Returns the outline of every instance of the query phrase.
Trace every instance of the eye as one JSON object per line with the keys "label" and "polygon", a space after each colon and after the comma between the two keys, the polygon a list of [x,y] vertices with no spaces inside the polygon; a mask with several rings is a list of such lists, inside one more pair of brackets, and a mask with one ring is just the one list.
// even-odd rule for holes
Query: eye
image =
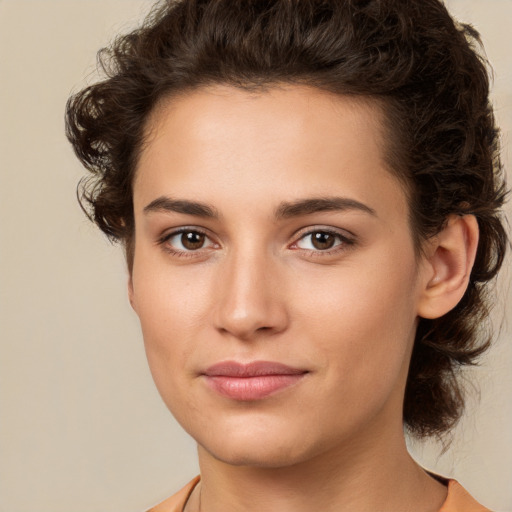
{"label": "eye", "polygon": [[297,248],[314,251],[328,251],[341,245],[351,245],[353,242],[349,239],[338,233],[333,231],[319,229],[317,230],[311,231],[301,236],[299,240],[294,244]]}
{"label": "eye", "polygon": [[191,252],[206,248],[215,246],[215,245],[206,234],[200,231],[192,229],[183,229],[171,233],[163,237],[161,241],[168,249],[174,252]]}

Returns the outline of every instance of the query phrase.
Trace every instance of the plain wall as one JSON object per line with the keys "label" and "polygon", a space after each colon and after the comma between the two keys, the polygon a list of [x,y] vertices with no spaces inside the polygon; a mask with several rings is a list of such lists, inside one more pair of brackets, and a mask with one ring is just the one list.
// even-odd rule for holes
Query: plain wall
{"label": "plain wall", "polygon": [[[126,297],[126,272],[121,249],[114,247],[85,219],[75,199],[76,182],[84,174],[64,136],[63,113],[67,96],[94,77],[95,52],[116,33],[130,28],[149,9],[150,0],[0,0],[0,443],[0,512],[134,512],[143,510],[177,490],[198,472],[194,443],[178,426],[157,395],[146,364],[139,326]],[[498,341],[477,370],[468,373],[468,382],[480,390],[480,399],[470,399],[467,418],[456,431],[452,447],[439,459],[439,446],[412,444],[411,449],[428,468],[459,479],[477,498],[496,511],[512,511],[512,351],[510,319],[505,321]],[[512,0],[453,0],[447,3],[461,19],[472,22],[481,32],[496,75],[493,93],[505,143],[510,146],[512,127],[512,83],[511,42]],[[501,279],[496,314],[497,321],[510,295],[508,275]],[[503,153],[510,170],[510,148]],[[509,299],[507,318],[512,318]]]}

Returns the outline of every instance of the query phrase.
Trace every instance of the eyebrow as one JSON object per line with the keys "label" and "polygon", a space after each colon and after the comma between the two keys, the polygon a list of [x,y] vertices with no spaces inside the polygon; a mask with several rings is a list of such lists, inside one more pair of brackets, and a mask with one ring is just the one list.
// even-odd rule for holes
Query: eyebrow
{"label": "eyebrow", "polygon": [[312,198],[302,199],[291,202],[284,202],[280,204],[276,211],[275,215],[276,219],[283,219],[327,211],[337,211],[358,210],[369,214],[373,216],[377,216],[376,211],[369,206],[354,199],[342,197],[322,197],[318,198]]}
{"label": "eyebrow", "polygon": [[207,204],[193,201],[173,199],[168,197],[163,196],[154,200],[146,206],[144,208],[144,213],[161,212],[172,212],[190,215],[200,217],[218,219],[219,217],[218,211],[212,206]]}
{"label": "eyebrow", "polygon": [[[290,202],[282,202],[276,209],[274,215],[277,220],[309,215],[317,212],[358,210],[369,214],[373,216],[377,216],[376,211],[367,205],[351,198],[339,197],[321,197],[301,199]],[[219,219],[219,214],[216,208],[205,203],[180,199],[173,199],[169,197],[163,196],[154,200],[144,207],[144,213],[161,212],[173,212],[206,218]]]}

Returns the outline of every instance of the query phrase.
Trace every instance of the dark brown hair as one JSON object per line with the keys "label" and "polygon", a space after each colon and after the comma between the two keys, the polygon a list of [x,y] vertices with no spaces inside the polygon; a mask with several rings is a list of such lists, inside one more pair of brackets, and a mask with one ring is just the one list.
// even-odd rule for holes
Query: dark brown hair
{"label": "dark brown hair", "polygon": [[189,89],[217,83],[255,90],[280,83],[305,84],[342,95],[356,95],[378,100],[385,109],[388,166],[408,187],[412,231],[418,245],[441,230],[449,215],[475,214],[479,224],[480,241],[468,289],[458,306],[440,319],[419,321],[404,401],[404,424],[415,436],[440,435],[450,430],[462,413],[464,402],[458,371],[464,365],[472,365],[488,346],[490,337],[483,326],[488,313],[486,290],[502,264],[507,241],[499,210],[506,196],[498,150],[498,135],[488,98],[489,82],[486,63],[476,50],[481,40],[472,27],[455,23],[439,0],[189,0],[160,2],[139,29],[118,38],[98,55],[105,78],[70,98],[66,109],[67,135],[81,161],[92,174],[79,185],[79,196],[84,210],[110,238],[124,242],[130,268],[133,256],[134,228],[132,184],[148,116],[159,100]]}

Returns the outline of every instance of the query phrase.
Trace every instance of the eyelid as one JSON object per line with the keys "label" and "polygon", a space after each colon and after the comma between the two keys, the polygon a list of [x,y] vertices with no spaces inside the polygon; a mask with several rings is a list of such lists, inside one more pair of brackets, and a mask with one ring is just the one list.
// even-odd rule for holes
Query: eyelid
{"label": "eyelid", "polygon": [[204,229],[197,226],[178,226],[180,227],[170,229],[165,231],[159,236],[157,241],[160,242],[167,240],[172,237],[182,233],[191,232],[196,232],[204,235],[211,238],[208,232]]}
{"label": "eyelid", "polygon": [[[206,229],[196,226],[180,226],[180,227],[169,230],[165,232],[157,238],[156,243],[164,248],[164,250],[174,255],[184,257],[193,257],[204,253],[204,251],[219,245],[213,238],[210,233]],[[205,236],[210,241],[211,245],[199,248],[196,250],[184,250],[176,248],[167,243],[170,239],[176,236],[188,232],[194,232]]]}
{"label": "eyelid", "polygon": [[[348,230],[322,225],[314,225],[298,230],[293,236],[293,242],[287,246],[290,249],[318,256],[327,256],[347,249],[356,243],[356,236]],[[167,231],[158,237],[156,243],[162,246],[164,250],[176,256],[183,257],[192,257],[197,256],[212,248],[217,248],[221,245],[213,239],[210,230],[197,226],[181,226]],[[172,237],[188,232],[194,232],[202,234],[209,240],[211,245],[193,250],[185,250],[179,249],[167,243]],[[340,243],[329,249],[306,249],[296,246],[299,241],[317,232],[322,232],[330,234],[338,238]]]}
{"label": "eyelid", "polygon": [[[356,243],[356,236],[351,232],[330,226],[316,225],[318,226],[309,226],[298,231],[294,236],[294,241],[289,247],[294,250],[302,251],[316,255],[327,255],[335,253],[339,251],[345,250]],[[329,249],[322,250],[320,249],[305,249],[297,246],[298,242],[306,237],[318,232],[327,233],[337,237],[342,242]]]}
{"label": "eyelid", "polygon": [[300,229],[294,233],[293,237],[295,241],[296,241],[308,235],[310,235],[316,232],[324,232],[332,234],[338,236],[342,239],[349,241],[355,241],[356,235],[353,233],[345,229],[337,228],[331,226],[319,225],[315,225]]}

